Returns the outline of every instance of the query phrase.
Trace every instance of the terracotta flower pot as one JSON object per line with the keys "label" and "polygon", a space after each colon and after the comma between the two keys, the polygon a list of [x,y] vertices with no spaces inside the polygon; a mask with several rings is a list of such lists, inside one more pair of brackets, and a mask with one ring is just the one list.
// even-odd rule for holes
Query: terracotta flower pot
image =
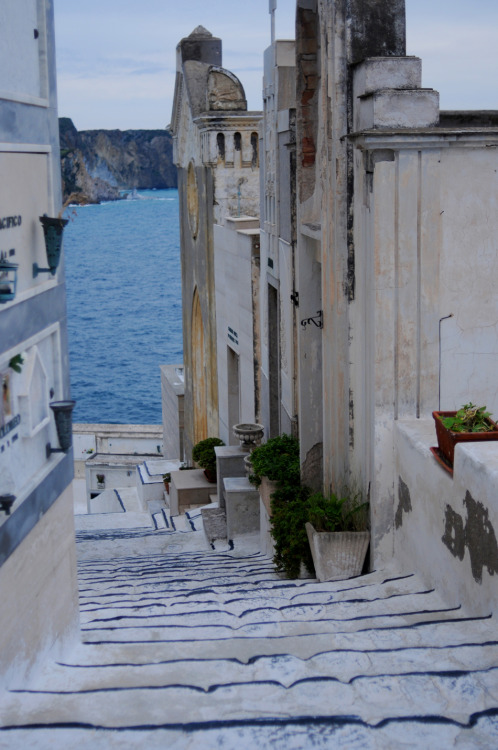
{"label": "terracotta flower pot", "polygon": [[455,445],[460,442],[478,442],[498,440],[498,425],[492,420],[488,418],[488,422],[494,427],[490,432],[454,432],[445,427],[442,421],[443,418],[456,416],[457,411],[434,411],[433,413],[439,450],[451,467],[453,466]]}

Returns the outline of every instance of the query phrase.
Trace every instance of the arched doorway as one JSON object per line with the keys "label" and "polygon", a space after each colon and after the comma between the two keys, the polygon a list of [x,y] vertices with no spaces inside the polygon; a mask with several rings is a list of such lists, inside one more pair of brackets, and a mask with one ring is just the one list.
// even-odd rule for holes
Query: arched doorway
{"label": "arched doorway", "polygon": [[194,444],[208,436],[207,427],[207,387],[205,361],[206,363],[204,333],[204,327],[199,296],[197,289],[195,289],[193,298],[192,317],[192,364],[193,386],[193,398]]}

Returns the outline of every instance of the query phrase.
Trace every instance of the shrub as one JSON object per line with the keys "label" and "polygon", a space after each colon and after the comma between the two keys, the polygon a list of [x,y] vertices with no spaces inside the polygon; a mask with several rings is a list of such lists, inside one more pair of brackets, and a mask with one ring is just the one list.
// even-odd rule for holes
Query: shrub
{"label": "shrub", "polygon": [[288,485],[284,488],[276,490],[271,499],[272,516],[270,520],[271,524],[271,534],[275,542],[275,548],[273,560],[277,570],[292,579],[299,576],[302,562],[306,567],[311,575],[315,575],[314,567],[305,527],[305,523],[308,519],[308,507],[307,502],[310,492],[309,488],[299,485],[292,487]]}
{"label": "shrub", "polygon": [[225,445],[221,439],[216,437],[211,437],[200,441],[193,447],[192,453],[192,457],[195,462],[208,473],[215,475],[216,473],[216,455],[214,449],[217,446],[221,446]]}
{"label": "shrub", "polygon": [[253,450],[250,456],[250,460],[253,472],[249,478],[252,483],[259,486],[264,475],[270,480],[278,482],[279,486],[283,487],[287,485],[296,486],[300,485],[299,441],[288,435],[284,434],[270,439],[265,443]]}

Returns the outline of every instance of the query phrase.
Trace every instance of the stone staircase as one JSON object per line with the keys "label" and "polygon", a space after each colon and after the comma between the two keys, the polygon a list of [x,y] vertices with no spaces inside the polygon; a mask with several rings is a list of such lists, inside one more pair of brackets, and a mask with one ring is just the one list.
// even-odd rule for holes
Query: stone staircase
{"label": "stone staircase", "polygon": [[458,608],[450,608],[414,575],[402,576],[383,570],[348,581],[321,584],[312,579],[291,581],[277,577],[270,560],[237,541],[234,548],[206,544],[199,510],[173,519],[161,511],[166,525],[114,529],[84,528],[77,532],[82,643],[64,662],[48,665],[26,686],[14,686],[0,698],[0,748],[132,748],[273,748],[291,750],[314,748],[498,748],[498,632],[493,617],[471,618]]}

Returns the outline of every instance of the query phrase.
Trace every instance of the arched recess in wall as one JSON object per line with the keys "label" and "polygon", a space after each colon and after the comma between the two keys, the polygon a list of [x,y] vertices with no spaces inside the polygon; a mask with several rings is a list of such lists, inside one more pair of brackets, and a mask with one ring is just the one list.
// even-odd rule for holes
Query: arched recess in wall
{"label": "arched recess in wall", "polygon": [[221,162],[225,163],[225,136],[221,131],[217,135],[217,142],[218,158]]}
{"label": "arched recess in wall", "polygon": [[251,166],[256,169],[259,165],[259,155],[258,151],[259,137],[256,132],[251,132],[252,162]]}
{"label": "arched recess in wall", "polygon": [[192,360],[193,394],[194,438],[194,444],[207,437],[207,387],[205,363],[206,362],[205,351],[205,343],[204,328],[200,300],[197,288],[196,288],[193,295],[192,318]]}

